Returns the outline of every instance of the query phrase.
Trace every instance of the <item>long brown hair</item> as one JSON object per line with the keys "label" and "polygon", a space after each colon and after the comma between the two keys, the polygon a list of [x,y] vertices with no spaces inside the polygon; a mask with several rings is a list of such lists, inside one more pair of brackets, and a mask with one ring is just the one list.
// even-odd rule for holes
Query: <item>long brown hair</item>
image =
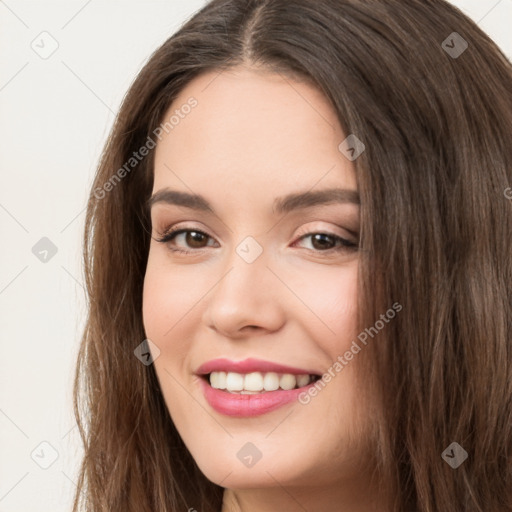
{"label": "long brown hair", "polygon": [[[396,301],[403,307],[366,352],[367,366],[361,366],[361,377],[379,412],[377,466],[387,476],[397,512],[465,511],[494,512],[512,509],[512,202],[504,191],[512,185],[512,65],[500,50],[477,25],[444,0],[212,0],[153,54],[127,93],[103,153],[89,199],[84,237],[84,260],[89,309],[77,364],[74,392],[75,412],[85,449],[73,511],[144,512],[189,510],[219,512],[223,489],[206,479],[185,447],[166,409],[152,365],[144,366],[133,354],[145,337],[142,319],[142,290],[151,232],[146,202],[152,188],[154,152],[127,168],[133,152],[149,142],[177,94],[199,74],[242,64],[258,64],[278,73],[315,84],[332,104],[344,132],[361,138],[367,148],[354,163],[361,197],[360,325],[367,328]],[[468,458],[454,470],[440,454],[454,441],[468,453]]]}

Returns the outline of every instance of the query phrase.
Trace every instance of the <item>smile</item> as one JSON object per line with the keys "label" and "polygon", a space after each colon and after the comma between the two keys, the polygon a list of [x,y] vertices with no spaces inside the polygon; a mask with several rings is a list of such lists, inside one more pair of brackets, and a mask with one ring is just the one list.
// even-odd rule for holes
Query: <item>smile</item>
{"label": "smile", "polygon": [[216,359],[201,366],[196,373],[200,378],[200,386],[207,402],[215,411],[224,415],[235,417],[250,417],[267,413],[277,409],[297,399],[298,395],[314,384],[320,377],[319,373],[254,359],[249,359],[239,362],[230,361],[225,359]]}
{"label": "smile", "polygon": [[225,390],[231,393],[250,394],[255,394],[275,391],[279,389],[284,390],[290,390],[306,386],[312,381],[317,380],[318,376],[305,374],[295,375],[289,373],[279,374],[275,372],[254,372],[246,374],[231,372],[227,373],[222,371],[209,373],[209,382],[212,387],[216,389]]}

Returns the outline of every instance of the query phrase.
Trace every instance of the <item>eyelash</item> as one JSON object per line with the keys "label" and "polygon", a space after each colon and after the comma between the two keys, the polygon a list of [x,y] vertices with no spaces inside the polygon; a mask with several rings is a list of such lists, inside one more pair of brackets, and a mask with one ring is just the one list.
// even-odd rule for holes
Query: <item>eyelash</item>
{"label": "eyelash", "polygon": [[[171,228],[163,233],[162,238],[155,239],[157,242],[167,244],[170,250],[176,253],[187,254],[202,252],[205,248],[186,250],[170,246],[170,242],[179,234],[193,232],[198,233],[210,239],[212,238],[206,233],[198,229],[190,228]],[[335,243],[339,243],[341,246],[331,248],[324,250],[308,249],[306,250],[318,253],[347,252],[356,251],[358,247],[357,244],[332,233],[319,231],[317,232],[311,232],[301,236],[297,241],[319,234],[326,235],[334,239]]]}

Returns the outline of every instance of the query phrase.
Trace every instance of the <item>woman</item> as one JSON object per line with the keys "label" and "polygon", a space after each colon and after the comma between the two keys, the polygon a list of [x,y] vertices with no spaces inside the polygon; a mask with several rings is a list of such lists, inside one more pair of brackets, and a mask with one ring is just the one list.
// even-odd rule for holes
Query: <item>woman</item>
{"label": "woman", "polygon": [[512,511],[512,339],[512,203],[506,195],[512,183],[512,72],[510,62],[475,24],[445,1],[311,0],[212,0],[154,53],[128,92],[106,146],[91,192],[85,231],[85,267],[90,306],[77,367],[74,407],[85,447],[74,510],[103,511],[395,511]]}

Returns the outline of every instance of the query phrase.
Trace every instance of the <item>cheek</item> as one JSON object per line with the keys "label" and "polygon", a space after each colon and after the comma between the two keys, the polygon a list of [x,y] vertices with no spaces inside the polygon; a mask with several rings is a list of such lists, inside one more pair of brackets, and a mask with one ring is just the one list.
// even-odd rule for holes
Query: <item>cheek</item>
{"label": "cheek", "polygon": [[160,377],[166,377],[161,371],[166,370],[175,374],[177,370],[181,374],[184,368],[190,369],[190,351],[201,325],[200,317],[206,293],[215,285],[215,277],[207,266],[171,264],[167,253],[157,246],[149,255],[144,281],[142,310],[144,327],[146,336],[158,346],[162,356],[155,360],[155,368]]}
{"label": "cheek", "polygon": [[197,271],[192,266],[179,268],[172,268],[166,260],[165,255],[159,254],[154,255],[150,252],[144,281],[143,296],[143,319],[147,337],[154,336],[156,340],[172,337],[177,325],[190,313],[193,306],[204,292],[201,282],[197,275]]}
{"label": "cheek", "polygon": [[299,295],[302,304],[297,303],[297,312],[301,310],[305,311],[306,315],[302,321],[304,326],[309,326],[310,336],[317,344],[334,359],[357,334],[358,306],[358,269],[357,260],[346,266],[330,267],[320,267],[300,273],[307,278],[302,277],[293,288],[301,291]]}
{"label": "cheek", "polygon": [[163,254],[157,253],[152,255],[150,251],[144,282],[142,311],[144,327],[146,336],[159,348],[160,354],[154,361],[154,367],[168,407],[173,404],[181,397],[182,389],[176,379],[183,380],[181,372],[185,369],[192,339],[193,327],[190,322],[193,311],[192,307],[197,300],[196,296],[200,291],[194,292],[195,281],[187,276],[187,272],[178,271],[170,266]]}
{"label": "cheek", "polygon": [[149,265],[145,275],[143,294],[143,321],[146,334],[150,339],[159,338],[171,327],[170,323],[171,321],[170,312],[173,311],[174,306],[177,301],[172,293],[166,293],[169,289],[166,277],[154,269],[154,266]]}
{"label": "cheek", "polygon": [[143,322],[146,336],[159,347],[162,357],[155,359],[155,368],[158,372],[162,363],[167,359],[166,354],[172,346],[173,361],[181,362],[186,354],[186,341],[185,337],[176,338],[176,332],[180,329],[187,312],[190,308],[184,299],[190,296],[186,291],[184,280],[180,273],[171,271],[168,266],[159,262],[158,258],[152,257],[150,252],[144,283],[143,294]]}
{"label": "cheek", "polygon": [[338,279],[332,279],[326,284],[324,293],[317,293],[318,299],[320,301],[319,310],[325,319],[325,321],[334,332],[335,336],[340,340],[353,335],[357,320],[357,281],[353,278],[352,274],[347,272]]}

